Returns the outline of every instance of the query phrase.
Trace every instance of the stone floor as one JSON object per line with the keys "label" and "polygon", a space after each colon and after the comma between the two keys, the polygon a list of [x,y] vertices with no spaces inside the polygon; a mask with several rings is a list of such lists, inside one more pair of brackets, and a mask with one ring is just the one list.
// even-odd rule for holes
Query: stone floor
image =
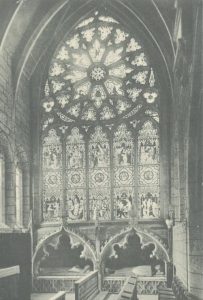
{"label": "stone floor", "polygon": [[[40,294],[32,294],[31,296],[31,300],[47,300],[51,298],[51,296],[55,295],[51,293],[42,293]],[[67,294],[66,296],[66,300],[75,300],[75,294]]]}
{"label": "stone floor", "polygon": [[43,294],[32,294],[31,296],[31,300],[46,300],[50,298],[53,294],[41,293]]}
{"label": "stone floor", "polygon": [[[31,299],[32,300],[46,300],[51,299],[49,298],[55,294],[41,293],[43,294],[32,294]],[[150,296],[152,295],[138,295],[138,299],[141,300],[158,300],[158,296],[154,295]],[[67,294],[66,296],[66,300],[75,300],[75,295],[73,294]],[[111,300],[117,300],[118,296],[118,294],[114,295],[113,294],[111,295],[106,299]]]}
{"label": "stone floor", "polygon": [[158,295],[138,295],[138,299],[141,300],[158,300]]}
{"label": "stone floor", "polygon": [[[141,300],[158,300],[158,296],[154,295],[138,295],[138,299]],[[110,295],[108,298],[108,300],[117,300],[118,296],[118,294],[116,295]]]}

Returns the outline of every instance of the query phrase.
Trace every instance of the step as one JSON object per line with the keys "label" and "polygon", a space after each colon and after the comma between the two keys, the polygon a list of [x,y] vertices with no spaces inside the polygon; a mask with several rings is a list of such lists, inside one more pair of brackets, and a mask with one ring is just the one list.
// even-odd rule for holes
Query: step
{"label": "step", "polygon": [[107,291],[101,291],[100,293],[95,296],[94,297],[92,300],[103,300],[107,299],[108,293]]}
{"label": "step", "polygon": [[130,293],[132,295],[134,291],[135,287],[135,285],[131,284],[126,284],[123,290],[123,292]]}
{"label": "step", "polygon": [[174,296],[173,292],[167,292],[169,291],[163,292],[165,291],[160,292],[159,290],[159,294],[162,295],[169,295],[170,297],[170,295]]}
{"label": "step", "polygon": [[173,292],[171,288],[163,287],[159,289],[160,292],[164,291],[162,292],[168,292],[171,293],[169,292],[173,293]]}
{"label": "step", "polygon": [[176,297],[174,295],[170,294],[159,294],[160,299],[161,298],[168,297],[170,299],[175,299]]}
{"label": "step", "polygon": [[109,294],[107,299],[110,300],[118,300],[118,294]]}
{"label": "step", "polygon": [[159,299],[162,300],[167,299],[165,300],[176,299],[176,297],[175,296],[167,295],[159,295]]}
{"label": "step", "polygon": [[118,299],[121,300],[128,299],[132,299],[132,295],[127,293],[122,293],[121,297]]}
{"label": "step", "polygon": [[171,288],[161,288],[159,291],[159,300],[166,300],[164,299],[168,300],[172,299],[176,299],[176,297],[175,297]]}
{"label": "step", "polygon": [[129,278],[128,282],[129,284],[133,284],[136,285],[137,281],[137,279],[135,278]]}

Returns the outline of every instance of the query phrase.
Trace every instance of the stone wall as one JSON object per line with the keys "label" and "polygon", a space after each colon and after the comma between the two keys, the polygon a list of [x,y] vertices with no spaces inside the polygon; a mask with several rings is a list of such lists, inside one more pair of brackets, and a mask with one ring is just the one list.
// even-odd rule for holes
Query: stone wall
{"label": "stone wall", "polygon": [[178,223],[173,229],[173,262],[175,266],[176,272],[175,272],[177,277],[183,282],[186,287],[188,286],[188,277],[187,275],[188,271],[188,267],[187,238],[187,228],[185,223]]}
{"label": "stone wall", "polygon": [[[0,236],[0,267],[3,268],[9,267],[17,265],[20,267],[19,281],[19,285],[18,290],[19,295],[16,300],[26,300],[30,299],[31,283],[31,244],[30,237],[29,233],[2,233]],[[11,297],[7,300],[12,299]],[[1,291],[0,296],[2,296]],[[5,300],[8,298],[3,298]]]}
{"label": "stone wall", "polygon": [[[174,67],[174,98],[175,98],[172,115],[175,124],[172,128],[172,189],[171,194],[176,213],[176,224],[173,230],[173,258],[176,270],[176,275],[180,279],[186,290],[199,299],[203,298],[203,247],[203,232],[202,221],[203,217],[202,200],[203,199],[202,186],[203,171],[202,166],[202,142],[203,138],[202,133],[202,100],[203,59],[202,55],[203,35],[203,23],[202,16],[203,8],[202,1],[196,1],[192,2],[188,1],[183,2],[179,1],[178,9],[182,9],[182,36],[178,38],[177,46],[176,61]],[[186,25],[191,24],[190,28]]]}
{"label": "stone wall", "polygon": [[19,275],[20,271],[19,266],[13,266],[13,267],[1,269],[0,267],[0,299],[9,300],[18,300],[20,295],[19,294]]}
{"label": "stone wall", "polygon": [[0,122],[1,142],[1,146],[6,156],[6,162],[5,166],[6,170],[6,175],[7,179],[5,184],[6,192],[6,207],[5,209],[7,218],[6,221],[9,224],[15,224],[15,198],[14,187],[15,183],[14,178],[14,170],[13,166],[14,162],[14,150],[13,152],[14,145],[13,141],[14,131],[13,132],[14,126],[14,117],[13,102],[14,104],[12,86],[11,63],[11,54],[8,49],[1,49],[0,56]]}
{"label": "stone wall", "polygon": [[175,265],[176,271],[176,275],[180,280],[181,284],[185,291],[186,291],[198,298],[194,299],[203,299],[203,236],[203,223],[202,218],[202,213],[200,210],[199,217],[196,213],[196,222],[186,222],[180,223],[174,227],[173,233],[174,239],[173,243],[174,245],[173,249],[174,255],[173,260]]}
{"label": "stone wall", "polygon": [[202,157],[203,150],[203,136],[202,132],[203,126],[202,108],[203,102],[202,84],[203,80],[203,57],[202,53],[203,41],[203,3],[202,0],[196,8],[194,16],[196,21],[196,31],[194,31],[193,66],[192,74],[193,76],[193,87],[191,100],[190,125],[190,138],[188,162],[188,180],[189,202],[189,241],[189,291],[199,299],[203,299],[203,188],[203,155]]}
{"label": "stone wall", "polygon": [[188,277],[190,289],[189,290],[192,294],[196,296],[200,299],[203,299],[203,224],[202,211],[199,211],[201,212],[195,214],[195,221],[191,222],[189,229],[189,237],[190,235],[189,247],[190,251],[189,256],[189,272]]}
{"label": "stone wall", "polygon": [[13,61],[14,49],[9,41],[1,44],[0,51],[0,128],[1,140],[0,145],[4,150],[6,157],[6,224],[10,226],[15,226],[15,213],[16,209],[15,198],[15,173],[16,163],[20,163],[22,166],[24,177],[23,199],[24,201],[24,225],[27,225],[30,208],[29,200],[30,196],[29,187],[29,166],[28,161],[30,149],[30,108],[29,101],[30,103],[28,83],[25,77],[18,94],[16,98],[13,84],[14,76],[13,70],[14,68],[12,61]]}

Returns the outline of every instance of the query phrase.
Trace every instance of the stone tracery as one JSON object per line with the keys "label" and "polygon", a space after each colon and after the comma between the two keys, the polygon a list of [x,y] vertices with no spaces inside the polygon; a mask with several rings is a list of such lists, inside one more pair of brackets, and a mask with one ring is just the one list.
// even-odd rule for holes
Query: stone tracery
{"label": "stone tracery", "polygon": [[[136,154],[141,146],[149,157],[147,147],[143,148],[139,143],[143,130],[138,132],[139,122],[143,123],[142,119],[149,120],[144,122],[146,128],[147,136],[155,132],[159,122],[159,96],[157,79],[147,54],[139,39],[130,35],[117,20],[111,17],[106,17],[97,12],[91,17],[81,22],[59,45],[51,61],[47,79],[44,90],[44,97],[42,101],[43,121],[42,129],[45,140],[54,132],[56,140],[60,141],[61,153],[61,164],[58,170],[57,181],[58,185],[50,189],[47,183],[50,182],[51,171],[46,166],[47,159],[43,150],[43,177],[45,183],[43,189],[44,221],[53,220],[57,222],[64,213],[69,221],[104,220],[129,218],[130,207],[135,204],[139,211],[139,217],[144,218],[143,208],[146,201],[145,218],[160,218],[159,187],[159,162],[143,162]],[[54,154],[50,147],[48,151],[51,158]],[[107,133],[109,128],[113,129],[110,137]],[[138,167],[138,178],[134,175]],[[156,150],[157,146],[152,145],[151,149]],[[156,212],[151,208],[157,206]],[[71,141],[75,135],[75,142]],[[147,127],[150,122],[151,128]],[[47,147],[44,142],[43,148]],[[159,137],[157,132],[157,142]],[[63,163],[66,167],[64,171]]]}
{"label": "stone tracery", "polygon": [[[49,112],[53,109],[60,111],[62,115],[75,118],[81,117],[83,121],[106,120],[110,120],[132,110],[137,104],[144,97],[148,103],[153,103],[159,94],[155,86],[155,77],[154,72],[139,40],[133,37],[123,29],[122,25],[111,17],[105,17],[96,12],[94,16],[90,18],[91,22],[87,19],[81,22],[65,40],[60,44],[56,51],[49,70],[48,83],[47,81],[45,96],[51,97],[53,100],[45,101],[44,106],[45,111]],[[74,111],[77,104],[77,113]]]}

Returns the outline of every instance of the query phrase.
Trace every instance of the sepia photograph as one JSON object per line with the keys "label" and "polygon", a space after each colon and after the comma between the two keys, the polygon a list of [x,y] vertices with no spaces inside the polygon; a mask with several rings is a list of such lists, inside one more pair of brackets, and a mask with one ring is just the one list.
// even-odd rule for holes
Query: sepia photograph
{"label": "sepia photograph", "polygon": [[0,0],[0,300],[203,300],[203,0]]}

